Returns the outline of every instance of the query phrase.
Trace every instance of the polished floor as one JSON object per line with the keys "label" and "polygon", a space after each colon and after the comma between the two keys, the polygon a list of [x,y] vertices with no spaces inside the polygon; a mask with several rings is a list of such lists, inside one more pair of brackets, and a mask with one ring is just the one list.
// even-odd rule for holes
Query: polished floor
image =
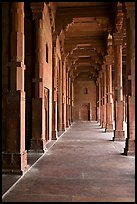
{"label": "polished floor", "polygon": [[2,175],[2,189],[3,193],[2,202],[135,202],[135,156],[126,156],[122,155],[125,143],[124,141],[112,141],[113,133],[105,133],[104,129],[100,127],[98,123],[93,121],[91,122],[86,122],[76,122],[61,135],[57,141],[52,141],[48,146],[47,150],[43,155],[39,153],[31,153],[28,157],[30,168],[24,176],[10,175]]}

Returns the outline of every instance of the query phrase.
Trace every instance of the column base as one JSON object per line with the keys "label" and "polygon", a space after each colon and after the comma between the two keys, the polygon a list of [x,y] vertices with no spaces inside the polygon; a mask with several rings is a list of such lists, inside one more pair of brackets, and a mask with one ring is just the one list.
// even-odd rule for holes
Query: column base
{"label": "column base", "polygon": [[29,166],[28,164],[27,166],[27,151],[22,152],[24,153],[2,153],[2,173],[9,174],[15,174],[22,175],[28,170]]}
{"label": "column base", "polygon": [[119,141],[125,141],[125,132],[122,130],[114,130],[114,133],[113,142],[114,140]]}
{"label": "column base", "polygon": [[99,125],[101,129],[102,127],[103,129],[103,122],[101,121]]}
{"label": "column base", "polygon": [[129,140],[131,139],[126,138],[126,146],[125,144],[126,147],[124,149],[124,155],[129,156],[134,156],[135,154],[135,141],[133,140]]}
{"label": "column base", "polygon": [[102,128],[106,128],[106,123],[104,121],[102,124]]}
{"label": "column base", "polygon": [[106,124],[106,127],[105,132],[113,132],[113,124]]}
{"label": "column base", "polygon": [[57,132],[56,130],[52,130],[52,140],[57,140],[58,139]]}
{"label": "column base", "polygon": [[62,131],[65,131],[65,124],[62,124]]}
{"label": "column base", "polygon": [[105,132],[113,132],[113,129],[105,129]]}
{"label": "column base", "polygon": [[66,127],[69,127],[69,121],[66,122]]}
{"label": "column base", "polygon": [[99,120],[98,118],[97,123],[100,124],[100,119]]}
{"label": "column base", "polygon": [[44,139],[31,139],[31,142],[30,151],[43,152],[43,154],[46,150],[46,140]]}

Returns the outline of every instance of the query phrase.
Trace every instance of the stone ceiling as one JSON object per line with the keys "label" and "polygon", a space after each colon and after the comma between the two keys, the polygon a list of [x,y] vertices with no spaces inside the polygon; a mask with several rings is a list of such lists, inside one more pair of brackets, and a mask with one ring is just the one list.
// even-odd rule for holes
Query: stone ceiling
{"label": "stone ceiling", "polygon": [[114,28],[115,10],[114,12],[115,3],[107,2],[55,2],[56,12],[55,29],[56,33],[60,35],[60,40],[65,51],[65,56],[67,60],[68,66],[70,67],[72,76],[74,79],[80,77],[83,73],[89,80],[96,80],[99,71],[103,62],[104,57],[107,52],[107,40],[108,34],[113,32]]}

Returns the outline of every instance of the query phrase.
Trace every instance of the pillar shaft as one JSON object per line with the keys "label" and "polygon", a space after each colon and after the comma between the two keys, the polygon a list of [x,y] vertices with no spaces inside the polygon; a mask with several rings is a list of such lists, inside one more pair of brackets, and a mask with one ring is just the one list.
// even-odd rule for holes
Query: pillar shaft
{"label": "pillar shaft", "polygon": [[72,78],[70,76],[70,125],[73,121],[73,105],[74,99],[74,95],[73,90],[74,92],[74,87],[72,86],[74,86]]}
{"label": "pillar shaft", "polygon": [[100,104],[100,126],[103,127],[103,72],[100,72],[100,99],[101,97]]}
{"label": "pillar shaft", "polygon": [[52,93],[53,91],[52,98],[52,139],[56,140],[57,138],[57,73],[56,58],[56,41],[54,38],[52,49]]}
{"label": "pillar shaft", "polygon": [[44,152],[46,143],[45,134],[45,132],[43,132],[42,124],[45,124],[41,121],[43,120],[44,108],[43,101],[44,103],[43,78],[43,60],[45,59],[44,54],[45,53],[44,51],[43,40],[44,42],[43,35],[43,25],[42,14],[44,7],[44,3],[38,3],[34,2],[36,3],[31,3],[31,7],[35,24],[35,68],[34,66],[35,71],[35,75],[32,81],[35,94],[34,98],[32,98],[32,133],[31,146],[30,148],[31,150],[40,151]]}
{"label": "pillar shaft", "polygon": [[113,106],[112,91],[112,59],[109,57],[110,58],[106,59],[107,67],[106,74],[107,84],[106,82],[107,90],[107,97],[106,112],[106,131],[113,131]]}
{"label": "pillar shaft", "polygon": [[127,135],[125,147],[124,152],[127,155],[135,155],[135,3],[133,2],[129,3],[126,3],[127,13],[127,70],[128,68],[127,73],[128,86],[127,99]]}
{"label": "pillar shaft", "polygon": [[99,78],[97,78],[96,85],[96,112],[97,110],[96,115],[97,116],[96,119],[99,124]]}
{"label": "pillar shaft", "polygon": [[98,87],[99,85],[98,89],[99,95],[99,99],[98,112],[98,121],[101,126],[101,78],[99,73],[99,78]]}
{"label": "pillar shaft", "polygon": [[65,62],[63,63],[62,76],[63,76],[62,79],[63,80],[62,83],[62,130],[65,131],[66,127],[66,66]]}
{"label": "pillar shaft", "polygon": [[71,94],[71,85],[72,87],[70,75],[69,73],[68,82],[68,104],[69,118],[69,124],[70,126],[72,121],[71,120],[71,101],[72,103],[71,99],[72,101]]}
{"label": "pillar shaft", "polygon": [[10,32],[10,60],[8,66],[10,70],[10,74],[9,79],[10,77],[9,91],[7,92],[6,101],[7,104],[6,107],[7,108],[6,113],[6,141],[5,151],[3,153],[3,161],[2,168],[5,173],[13,173],[22,174],[26,171],[27,167],[27,154],[25,150],[25,103],[24,80],[24,71],[25,67],[24,62],[24,3],[18,2],[13,2],[11,5],[11,24],[12,26]]}
{"label": "pillar shaft", "polygon": [[67,69],[66,72],[66,94],[67,92],[66,96],[67,94],[67,99],[66,104],[67,102],[66,113],[66,127],[69,127],[70,124],[69,119],[70,115],[69,108],[69,75]]}
{"label": "pillar shaft", "polygon": [[57,110],[58,116],[58,131],[62,131],[62,98],[63,100],[62,93],[62,62],[60,58],[58,61],[58,88],[57,93],[58,91],[58,97],[57,101],[58,105],[57,104],[58,112]]}
{"label": "pillar shaft", "polygon": [[104,64],[103,67],[103,123],[102,127],[106,129],[106,64]]}
{"label": "pillar shaft", "polygon": [[114,136],[113,140],[125,140],[125,135],[123,129],[124,111],[123,95],[122,90],[123,86],[122,88],[122,34],[120,33],[115,33],[114,36],[114,61],[115,77],[114,82],[115,80],[115,102],[114,106],[115,116],[115,125]]}

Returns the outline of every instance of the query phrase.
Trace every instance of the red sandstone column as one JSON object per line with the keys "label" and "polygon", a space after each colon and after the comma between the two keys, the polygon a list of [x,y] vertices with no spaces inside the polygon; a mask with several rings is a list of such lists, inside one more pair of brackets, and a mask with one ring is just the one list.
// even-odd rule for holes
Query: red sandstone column
{"label": "red sandstone column", "polygon": [[43,88],[43,57],[44,59],[43,53],[46,53],[44,52],[43,33],[43,25],[42,14],[44,7],[44,3],[40,2],[34,2],[36,3],[31,3],[31,7],[35,24],[35,60],[35,68],[34,66],[35,72],[35,76],[33,79],[34,88],[35,92],[35,96],[36,97],[32,98],[32,134],[31,145],[30,149],[33,150],[40,151],[44,152],[46,148],[46,143],[45,134],[43,133],[42,124],[43,124],[42,119],[43,121],[44,108],[43,101],[44,103]]}
{"label": "red sandstone column", "polygon": [[106,74],[107,84],[106,82],[107,88],[107,97],[106,112],[106,127],[105,131],[108,132],[114,131],[113,130],[113,107],[112,92],[112,60],[113,60],[111,56],[106,56],[106,62],[107,66],[106,70]]}
{"label": "red sandstone column", "polygon": [[6,101],[7,91],[9,88],[9,80],[8,80],[10,77],[8,71],[9,70],[10,72],[10,67],[8,67],[8,64],[10,60],[9,58],[10,56],[10,48],[9,50],[10,44],[10,35],[9,29],[11,17],[10,19],[9,14],[9,8],[10,4],[7,2],[8,3],[3,3],[1,4],[2,14],[2,28],[1,32],[2,40],[1,42],[2,46],[2,59],[1,70],[2,75],[1,79],[2,83],[2,136],[1,140],[2,146],[2,152],[5,152],[6,150],[6,143],[5,145],[6,139],[6,119],[7,121],[6,114],[7,109],[6,106]]}
{"label": "red sandstone column", "polygon": [[59,59],[58,62],[58,101],[57,99],[58,106],[57,104],[58,112],[57,110],[58,116],[58,131],[62,131],[62,98],[63,100],[62,91],[62,60]]}
{"label": "red sandstone column", "polygon": [[99,78],[98,76],[96,83],[96,103],[97,109],[96,107],[97,115],[97,122],[99,123],[100,114],[99,109]]}
{"label": "red sandstone column", "polygon": [[104,118],[103,113],[103,73],[101,70],[100,75],[100,100],[101,98],[100,103],[100,126],[103,127],[103,116]]}
{"label": "red sandstone column", "polygon": [[71,76],[70,78],[70,124],[72,124],[73,120],[73,82]]}
{"label": "red sandstone column", "polygon": [[68,80],[68,107],[69,111],[68,109],[69,113],[69,125],[71,125],[71,121],[72,123],[71,118],[71,84],[72,86],[71,81],[70,73],[69,71]]}
{"label": "red sandstone column", "polygon": [[66,127],[66,61],[64,61],[63,66],[63,71],[62,69],[63,75],[63,80],[62,78],[63,82],[61,83],[63,83],[63,87],[62,90],[63,88],[62,93],[63,93],[62,100],[63,101],[62,108],[62,130],[65,131]]}
{"label": "red sandstone column", "polygon": [[113,34],[114,50],[114,90],[114,109],[115,127],[113,140],[125,140],[125,134],[123,130],[124,111],[123,93],[122,76],[122,50],[123,36],[122,32],[123,22],[123,12],[122,3],[118,2],[117,5],[116,27],[116,33]]}
{"label": "red sandstone column", "polygon": [[103,67],[103,123],[102,127],[105,128],[106,128],[106,64],[104,64]]}
{"label": "red sandstone column", "polygon": [[66,127],[69,127],[69,77],[68,70],[66,70],[66,86],[67,100],[67,106],[66,119]]}
{"label": "red sandstone column", "polygon": [[125,135],[123,129],[124,112],[124,108],[122,88],[123,88],[122,85],[122,39],[123,41],[122,34],[120,33],[115,33],[113,34],[114,40],[114,60],[115,78],[115,97],[115,127],[113,140],[125,140]]}
{"label": "red sandstone column", "polygon": [[105,131],[108,132],[114,131],[113,130],[113,106],[112,89],[112,72],[113,56],[112,41],[112,37],[109,33],[107,41],[107,52],[109,54],[105,57],[106,61],[106,127]]}
{"label": "red sandstone column", "polygon": [[18,2],[13,2],[11,5],[11,21],[12,21],[10,33],[11,38],[10,51],[9,49],[10,55],[10,61],[8,66],[10,70],[10,83],[9,85],[10,89],[7,93],[7,98],[6,96],[7,101],[6,120],[7,120],[6,127],[6,143],[5,150],[2,156],[2,168],[4,173],[12,173],[23,174],[27,167],[27,154],[25,148],[25,102],[24,79],[24,71],[25,67],[24,62],[24,3]]}
{"label": "red sandstone column", "polygon": [[124,152],[125,155],[135,155],[135,2],[130,2],[132,3],[127,2],[126,4],[127,14],[127,70],[128,85],[127,102],[127,135],[125,147]]}
{"label": "red sandstone column", "polygon": [[98,84],[99,88],[99,106],[98,117],[98,121],[101,126],[101,77],[99,72],[99,79],[97,80],[99,80]]}
{"label": "red sandstone column", "polygon": [[53,92],[52,97],[52,139],[55,140],[58,138],[57,133],[57,73],[56,58],[56,37],[54,38],[53,36],[52,51],[52,94]]}
{"label": "red sandstone column", "polygon": [[74,79],[72,79],[72,118],[71,120],[73,123],[74,119]]}
{"label": "red sandstone column", "polygon": [[98,79],[97,77],[96,86],[96,115],[97,117],[96,118],[98,124],[99,121],[99,90]]}

